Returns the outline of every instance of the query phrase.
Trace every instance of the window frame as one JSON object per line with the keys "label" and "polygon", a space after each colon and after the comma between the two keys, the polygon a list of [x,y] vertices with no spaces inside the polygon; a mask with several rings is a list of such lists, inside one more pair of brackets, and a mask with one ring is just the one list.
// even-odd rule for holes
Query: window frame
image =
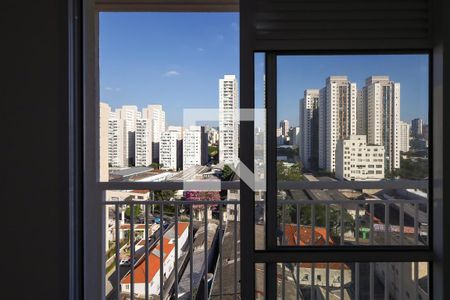
{"label": "window frame", "polygon": [[[269,299],[276,298],[277,282],[271,278],[277,278],[277,263],[314,262],[401,262],[428,261],[430,268],[429,277],[431,283],[433,278],[432,265],[434,260],[433,217],[433,198],[436,178],[440,178],[439,173],[434,173],[436,162],[443,158],[434,159],[437,151],[442,151],[442,144],[434,146],[433,128],[437,125],[433,114],[436,100],[433,96],[433,54],[431,50],[425,48],[421,50],[414,49],[386,50],[375,49],[371,50],[315,50],[281,51],[273,50],[255,51],[255,53],[265,53],[266,82],[267,136],[267,170],[276,170],[277,144],[276,132],[277,126],[277,56],[290,55],[314,56],[327,55],[350,55],[427,54],[429,59],[428,96],[428,116],[430,145],[429,152],[429,180],[397,180],[366,182],[365,181],[327,182],[320,181],[316,182],[287,182],[277,181],[275,172],[267,173],[266,210],[266,250],[255,250],[255,263],[266,263],[266,277],[265,288]],[[276,232],[278,226],[277,213],[278,206],[277,195],[277,189],[327,189],[350,188],[426,188],[428,192],[428,216],[429,220],[428,239],[428,245],[422,246],[392,246],[388,245],[376,246],[338,246],[328,247],[306,246],[283,246],[277,245]],[[430,285],[429,294],[431,300],[433,290]]]}
{"label": "window frame", "polygon": [[[99,104],[99,15],[103,12],[239,12],[239,2],[235,0],[193,0],[187,3],[183,0],[175,0],[168,3],[156,0],[138,0],[130,2],[114,0],[82,0],[83,4],[82,12],[83,16],[82,29],[82,57],[83,73],[82,82],[83,86],[81,115],[83,122],[82,142],[83,146],[83,158],[81,171],[83,175],[82,216],[82,225],[84,229],[82,233],[83,247],[82,261],[83,299],[105,299],[105,250],[105,201],[99,199],[105,199],[105,190],[138,189],[160,190],[183,189],[183,182],[103,182],[99,180]],[[222,189],[239,189],[239,182],[225,182],[221,184]],[[99,248],[98,238],[102,240]]]}
{"label": "window frame", "polygon": [[[103,11],[182,11],[196,7],[201,11],[224,11],[223,9],[235,9],[238,5],[236,0],[231,4],[211,5],[211,1],[201,0],[192,2],[188,5],[179,0],[166,4],[153,0],[136,0],[131,3],[115,0],[73,0],[69,10],[70,34],[69,48],[70,56],[69,69],[71,110],[69,114],[70,129],[69,136],[72,151],[70,162],[72,172],[70,201],[72,205],[71,214],[71,253],[70,257],[72,268],[71,277],[71,298],[98,299],[103,293],[104,277],[88,268],[99,258],[97,251],[90,252],[88,245],[98,239],[98,234],[103,237],[102,203],[88,200],[102,198],[101,189],[123,189],[125,185],[118,183],[101,183],[97,181],[98,143],[98,107],[97,103],[98,95],[98,38],[98,12]],[[443,159],[443,96],[445,91],[442,86],[444,68],[443,63],[444,47],[437,45],[425,50],[438,59],[430,61],[430,92],[435,91],[429,99],[435,109],[429,124],[433,121],[429,133],[439,145],[433,145],[433,161],[430,165],[433,169],[433,189],[428,190],[433,204],[429,210],[429,218],[436,224],[444,224],[443,185],[444,180]],[[278,251],[266,250],[262,252],[254,249],[254,201],[242,201],[241,212],[249,216],[243,219],[253,223],[251,228],[241,227],[241,260],[245,265],[241,264],[241,278],[250,278],[241,282],[241,295],[245,300],[247,296],[254,296],[254,265],[260,262],[267,264],[266,275],[276,275],[272,266],[282,258],[283,261],[298,261],[298,253],[289,249]],[[241,29],[240,34],[240,64],[241,108],[254,108],[253,85],[254,79],[253,70],[254,66],[253,57],[254,52],[271,50],[254,41],[254,20],[244,17],[251,15],[252,5],[246,2],[240,4]],[[430,287],[430,297],[435,289],[439,295],[444,295],[444,275],[448,271],[443,264],[444,242],[441,238],[448,237],[448,231],[434,225],[428,236],[439,236],[439,238],[430,238],[429,246],[432,252],[419,250],[413,252],[419,256],[410,256],[409,260],[423,258],[440,265],[430,267],[433,274],[441,276],[439,280],[432,280]],[[301,253],[303,262],[306,258],[313,262],[320,255],[321,260],[327,259],[342,261],[351,254],[354,259],[362,259],[370,255],[372,251],[366,251],[359,257],[351,251],[336,251],[326,254],[311,248]],[[244,121],[241,127],[241,145],[247,144],[249,151],[241,156],[241,160],[253,170],[253,123]],[[244,183],[240,183],[242,199],[254,199],[254,192]],[[158,186],[148,183],[137,186],[153,189]],[[82,260],[79,273],[75,272],[78,258]],[[401,256],[404,251],[391,251],[389,253]],[[170,188],[170,185],[158,184],[159,188]],[[82,278],[83,286],[73,283]],[[443,33],[439,31],[438,36],[442,39]],[[384,252],[376,249],[374,254]],[[92,218],[98,222],[92,223]]]}

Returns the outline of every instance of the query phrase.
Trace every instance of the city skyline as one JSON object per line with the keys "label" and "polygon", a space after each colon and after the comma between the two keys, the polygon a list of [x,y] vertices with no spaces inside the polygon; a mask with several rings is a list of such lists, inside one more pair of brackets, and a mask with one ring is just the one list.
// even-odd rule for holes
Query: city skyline
{"label": "city skyline", "polygon": [[[100,101],[109,103],[113,110],[125,104],[142,107],[152,104],[160,104],[166,106],[169,124],[182,125],[183,108],[218,108],[217,80],[225,74],[235,74],[239,82],[239,17],[237,13],[100,13]],[[298,116],[299,102],[304,90],[318,88],[324,84],[326,77],[333,75],[344,75],[357,84],[358,89],[363,86],[366,78],[372,75],[389,75],[394,81],[402,83],[402,104],[401,119],[408,122],[415,118],[421,118],[428,124],[428,55],[423,55],[335,55],[281,56],[278,60],[278,122],[286,118],[292,126],[298,126]],[[264,55],[255,54],[255,102],[263,102],[264,88]],[[205,22],[212,25],[204,26]]]}

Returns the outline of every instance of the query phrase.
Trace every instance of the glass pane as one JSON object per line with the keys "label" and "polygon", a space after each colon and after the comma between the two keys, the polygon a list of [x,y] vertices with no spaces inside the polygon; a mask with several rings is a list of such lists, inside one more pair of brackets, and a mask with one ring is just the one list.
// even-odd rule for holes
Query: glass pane
{"label": "glass pane", "polygon": [[420,246],[428,245],[428,199],[408,198],[403,195],[385,200],[375,196],[393,192],[389,190],[379,190],[377,194],[369,194],[353,190],[295,190],[291,189],[279,191],[285,197],[278,200],[278,219],[280,219],[278,244],[285,246],[337,246],[341,245],[350,246],[378,246],[387,245]]}
{"label": "glass pane", "polygon": [[[428,161],[429,154],[428,133],[429,98],[429,74],[428,55],[322,55],[318,56],[280,55],[277,59],[277,181],[310,182],[357,181],[368,182],[407,179],[428,181],[430,175]],[[426,245],[428,228],[428,189],[426,184],[419,183],[413,188],[370,189],[362,187],[342,189],[300,190],[277,188],[279,231],[285,232],[284,223],[299,224],[313,233],[323,226],[327,227],[330,240],[323,245],[350,244],[365,245],[369,233],[373,231],[374,243],[380,245]],[[387,238],[381,239],[376,238],[380,231],[387,231]],[[310,245],[318,246],[319,240],[310,240]],[[279,244],[287,243],[279,237]],[[328,218],[325,225],[325,214]],[[367,227],[372,223],[372,229]]]}
{"label": "glass pane", "polygon": [[240,268],[239,215],[240,207],[238,199],[228,200],[228,191],[213,191],[197,192],[178,190],[107,190],[105,194],[107,205],[105,205],[105,241],[99,240],[98,247],[105,247],[105,292],[108,299],[126,299],[132,292],[136,299],[143,299],[147,295],[158,299],[162,292],[165,298],[177,299],[202,298],[219,298],[224,295],[240,295]]}
{"label": "glass pane", "polygon": [[99,90],[100,120],[100,181],[210,181],[212,186],[217,181],[236,179],[234,168],[239,161],[239,87],[239,14],[233,13],[104,13],[100,14],[99,50],[100,70]]}
{"label": "glass pane", "polygon": [[387,300],[396,299],[429,299],[429,264],[425,262],[384,263],[380,262],[364,263],[328,263],[319,262],[315,263],[277,263],[277,299],[383,299]]}

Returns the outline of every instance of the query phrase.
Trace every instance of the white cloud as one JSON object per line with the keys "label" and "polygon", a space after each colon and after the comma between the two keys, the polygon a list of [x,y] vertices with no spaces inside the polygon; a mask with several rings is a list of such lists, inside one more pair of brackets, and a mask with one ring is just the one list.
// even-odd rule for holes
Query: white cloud
{"label": "white cloud", "polygon": [[121,91],[121,89],[117,87],[112,87],[109,86],[105,87],[105,90],[108,91],[117,91],[115,92]]}
{"label": "white cloud", "polygon": [[175,70],[170,70],[163,74],[164,77],[168,77],[179,76],[180,74],[181,73]]}
{"label": "white cloud", "polygon": [[239,31],[239,24],[236,22],[232,22],[231,25],[232,29],[236,31]]}
{"label": "white cloud", "polygon": [[204,52],[206,50],[204,48],[200,47],[199,47],[196,49],[200,52]]}

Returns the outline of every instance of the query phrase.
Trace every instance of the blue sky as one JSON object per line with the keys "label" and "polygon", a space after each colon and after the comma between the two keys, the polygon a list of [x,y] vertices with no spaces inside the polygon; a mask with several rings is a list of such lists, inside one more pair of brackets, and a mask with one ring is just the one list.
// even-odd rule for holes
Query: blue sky
{"label": "blue sky", "polygon": [[100,17],[100,99],[115,108],[125,104],[136,105],[141,108],[149,104],[161,104],[166,111],[167,125],[181,125],[183,108],[218,108],[218,80],[225,74],[239,75],[239,19],[237,13],[102,13]]}
{"label": "blue sky", "polygon": [[[183,108],[218,108],[218,80],[225,74],[236,74],[239,78],[239,18],[237,13],[100,13],[100,99],[115,108],[125,104],[136,105],[141,108],[149,104],[162,104],[165,110],[168,125],[181,125]],[[278,61],[278,105],[279,119],[288,119],[293,126],[298,124],[299,101],[305,88],[320,88],[324,86],[325,78],[330,75],[347,75],[351,81],[357,82],[358,88],[363,86],[365,78],[371,75],[390,75],[392,79],[401,83],[401,119],[408,121],[418,116],[427,121],[428,77],[427,57],[423,55],[381,56],[352,56],[290,56],[280,57]],[[259,55],[255,61],[255,96],[261,108],[263,93],[263,56]]]}
{"label": "blue sky", "polygon": [[401,119],[409,122],[414,118],[419,117],[426,121],[428,120],[428,55],[337,55],[333,56],[328,55],[324,56],[279,56],[277,61],[278,91],[278,120],[288,119],[292,125],[298,125],[299,99],[303,97],[304,90],[308,88],[321,88],[325,86],[326,77],[333,75],[347,75],[350,81],[356,82],[358,90],[363,87],[366,78],[372,75],[389,75],[391,79],[401,84]]}

